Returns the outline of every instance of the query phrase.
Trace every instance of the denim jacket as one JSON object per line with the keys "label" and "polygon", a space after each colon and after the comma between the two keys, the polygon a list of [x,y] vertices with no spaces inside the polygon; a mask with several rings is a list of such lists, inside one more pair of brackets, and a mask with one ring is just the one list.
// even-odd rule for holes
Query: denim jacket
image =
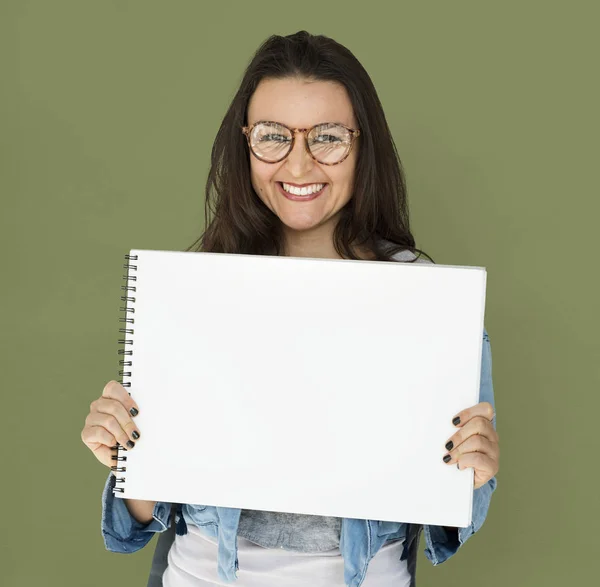
{"label": "denim jacket", "polygon": [[[497,482],[495,476],[481,487],[473,490],[472,522],[469,527],[447,530],[440,526],[411,524],[395,522],[347,518],[342,518],[340,537],[340,549],[344,562],[344,581],[348,587],[359,587],[364,580],[369,562],[387,540],[404,539],[405,543],[401,560],[408,560],[409,571],[414,580],[416,569],[416,549],[421,531],[425,539],[425,556],[436,566],[455,554],[458,550],[484,523]],[[110,472],[102,496],[102,514],[101,529],[107,550],[119,553],[133,553],[146,545],[155,533],[165,532],[171,523],[171,503],[157,502],[153,511],[153,520],[147,525],[140,524],[129,513],[123,500],[113,496],[114,476]],[[203,505],[177,504],[175,519],[177,534],[186,534],[188,523],[192,523],[218,539],[218,576],[225,582],[234,582],[237,578],[238,563],[237,550],[237,530],[242,509]],[[495,409],[492,379],[491,346],[487,332],[484,327],[479,402],[490,402]]]}

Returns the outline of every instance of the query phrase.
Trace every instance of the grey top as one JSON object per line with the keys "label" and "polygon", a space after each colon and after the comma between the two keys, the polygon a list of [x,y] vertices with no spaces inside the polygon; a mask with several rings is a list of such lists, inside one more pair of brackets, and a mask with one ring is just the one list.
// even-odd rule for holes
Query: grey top
{"label": "grey top", "polygon": [[322,552],[339,547],[341,524],[341,518],[335,517],[254,510],[242,510],[238,530],[238,535],[260,546],[267,548],[281,548],[292,551],[310,553]]}

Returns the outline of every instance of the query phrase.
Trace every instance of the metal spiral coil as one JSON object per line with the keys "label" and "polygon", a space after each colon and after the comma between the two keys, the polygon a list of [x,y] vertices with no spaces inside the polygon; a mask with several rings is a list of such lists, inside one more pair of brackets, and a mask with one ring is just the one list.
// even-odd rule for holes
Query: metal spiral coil
{"label": "metal spiral coil", "polygon": [[[127,467],[119,464],[127,461],[126,450],[123,446],[117,443],[112,449],[116,449],[117,453],[111,456],[112,460],[118,463],[110,467],[112,472],[126,472]],[[120,308],[120,311],[125,312],[125,317],[120,317],[118,321],[133,325],[135,320],[127,314],[135,314],[135,309],[133,305],[137,299],[133,296],[125,295],[120,297],[121,301],[130,304]],[[133,272],[137,271],[137,265],[132,265],[129,261],[138,259],[138,255],[131,255],[127,254],[124,256],[127,263],[122,266],[127,270],[127,275],[123,275],[123,279],[129,282],[133,282],[137,281],[137,277]],[[125,338],[127,334],[134,334],[134,328],[119,328],[119,332],[125,334],[124,338],[118,340],[118,344],[128,345],[129,346],[133,345],[133,340]],[[132,373],[131,370],[120,369],[118,374],[122,377],[117,381],[125,388],[131,388],[131,382],[123,382],[123,377],[131,377]],[[118,350],[118,355],[124,355],[133,356],[133,349],[122,348]],[[122,285],[121,289],[127,292],[135,292],[137,287],[129,285]],[[130,360],[120,360],[119,364],[124,367],[132,367],[134,361]],[[113,493],[125,493],[124,487],[120,487],[114,486]],[[126,479],[125,477],[116,477],[115,484],[124,483]]]}

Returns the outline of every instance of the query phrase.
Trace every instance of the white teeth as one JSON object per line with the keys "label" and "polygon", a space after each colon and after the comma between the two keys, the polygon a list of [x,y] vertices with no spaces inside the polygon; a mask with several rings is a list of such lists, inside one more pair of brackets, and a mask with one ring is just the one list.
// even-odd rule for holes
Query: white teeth
{"label": "white teeth", "polygon": [[282,182],[282,185],[285,191],[297,195],[306,195],[311,194],[317,192],[321,190],[325,184],[315,184],[308,186],[300,188],[287,184]]}

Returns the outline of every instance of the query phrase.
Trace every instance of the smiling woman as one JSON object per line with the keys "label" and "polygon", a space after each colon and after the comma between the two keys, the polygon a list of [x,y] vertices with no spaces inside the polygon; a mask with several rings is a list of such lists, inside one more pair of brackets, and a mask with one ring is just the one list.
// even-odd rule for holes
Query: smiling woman
{"label": "smiling woman", "polygon": [[[431,263],[431,258],[416,247],[410,228],[406,188],[400,161],[372,80],[352,53],[334,40],[302,31],[286,37],[272,36],[255,53],[215,138],[205,194],[206,231],[186,251]],[[452,556],[483,525],[496,483],[498,440],[495,429],[490,342],[484,329],[479,405],[457,414],[459,430],[440,450],[440,461],[475,469],[472,525],[462,528],[252,510],[197,504],[173,504],[114,499],[115,475],[109,474],[103,494],[102,530],[108,550],[131,553],[147,545],[154,533],[161,533],[148,586],[205,587],[238,581],[239,587],[301,586],[352,587],[415,586],[418,538],[424,532],[427,558],[437,565]],[[129,415],[136,406],[123,387],[112,381],[92,408],[81,437],[98,459],[109,462],[110,444],[126,442],[133,429],[130,450],[139,434]],[[369,440],[376,437],[376,423],[364,432]],[[355,472],[360,475],[361,463],[356,462]],[[313,422],[306,422],[308,434]]]}
{"label": "smiling woman", "polygon": [[[394,254],[405,250],[431,258],[416,247],[410,228],[406,187],[401,164],[375,88],[368,74],[353,54],[331,38],[302,31],[286,37],[274,35],[260,46],[249,64],[215,139],[205,191],[205,232],[186,250],[196,251],[380,260],[391,261]],[[320,193],[309,195],[291,186],[306,188],[315,184],[325,184]]]}

